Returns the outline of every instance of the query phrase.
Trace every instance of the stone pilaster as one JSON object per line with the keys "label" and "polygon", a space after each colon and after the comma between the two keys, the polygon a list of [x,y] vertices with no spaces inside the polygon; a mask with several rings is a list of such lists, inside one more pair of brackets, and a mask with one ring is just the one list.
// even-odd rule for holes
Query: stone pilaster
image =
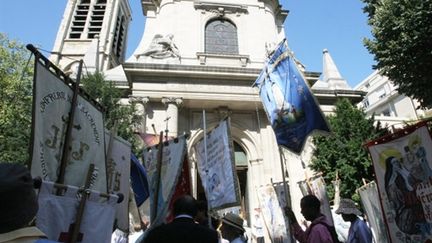
{"label": "stone pilaster", "polygon": [[142,117],[142,122],[134,128],[135,130],[136,131],[140,133],[145,133],[147,129],[146,128],[146,117],[147,119],[146,112],[146,108],[149,101],[149,97],[131,96],[129,97],[131,101],[136,103],[136,109],[137,107],[136,114],[136,115]]}
{"label": "stone pilaster", "polygon": [[166,117],[165,122],[167,123],[168,135],[169,136],[173,137],[177,137],[178,133],[178,111],[181,106],[183,102],[183,98],[173,97],[163,97],[162,99],[162,103],[166,105],[167,108],[166,113]]}

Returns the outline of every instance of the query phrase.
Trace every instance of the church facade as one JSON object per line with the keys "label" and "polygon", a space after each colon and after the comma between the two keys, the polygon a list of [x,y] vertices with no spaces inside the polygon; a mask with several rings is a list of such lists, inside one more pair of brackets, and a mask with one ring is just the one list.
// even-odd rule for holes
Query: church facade
{"label": "church facade", "polygon": [[[296,155],[284,149],[279,150],[272,128],[268,121],[259,98],[257,89],[252,87],[263,66],[268,53],[285,38],[284,23],[289,11],[282,9],[279,0],[142,0],[142,12],[146,17],[145,30],[140,43],[131,57],[125,58],[124,53],[129,22],[132,18],[127,0],[69,0],[57,37],[51,60],[67,72],[74,73],[74,59],[82,59],[90,69],[103,71],[107,79],[115,81],[118,86],[128,90],[131,98],[139,102],[144,121],[139,132],[152,133],[168,130],[169,137],[189,133],[188,146],[194,196],[203,200],[204,194],[197,171],[196,158],[193,146],[202,138],[204,123],[208,131],[218,124],[220,120],[227,116],[231,118],[231,129],[236,157],[236,169],[240,184],[243,216],[252,224],[254,208],[260,208],[256,189],[262,186],[283,181],[283,175],[289,183],[292,206],[295,212],[300,212],[299,201],[302,195],[296,183],[314,174],[306,168],[314,148],[309,139],[302,154]],[[352,90],[340,75],[329,53],[324,51],[324,79],[318,80],[321,73],[305,71],[299,63],[324,113],[331,113],[333,105],[340,96],[350,98],[354,103],[362,100],[364,92]],[[281,171],[281,159],[286,171]]]}

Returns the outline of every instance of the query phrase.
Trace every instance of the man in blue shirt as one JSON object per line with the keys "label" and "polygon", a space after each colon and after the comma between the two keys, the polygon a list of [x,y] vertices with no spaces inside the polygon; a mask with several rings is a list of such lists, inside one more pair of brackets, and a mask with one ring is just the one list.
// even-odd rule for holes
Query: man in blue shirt
{"label": "man in blue shirt", "polygon": [[357,216],[363,215],[357,207],[356,208],[355,202],[350,199],[341,199],[339,207],[335,212],[337,214],[341,214],[343,219],[347,222],[351,222],[351,227],[350,225],[348,236],[347,243],[372,243],[372,233],[370,229],[364,221]]}

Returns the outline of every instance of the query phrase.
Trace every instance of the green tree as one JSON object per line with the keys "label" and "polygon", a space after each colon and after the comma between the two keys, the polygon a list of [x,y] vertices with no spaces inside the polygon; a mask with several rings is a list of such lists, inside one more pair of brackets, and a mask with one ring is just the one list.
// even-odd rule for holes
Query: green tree
{"label": "green tree", "polygon": [[122,99],[127,95],[127,91],[117,88],[114,82],[106,80],[102,73],[86,74],[81,80],[81,84],[86,93],[101,104],[105,108],[104,116],[104,120],[106,128],[112,131],[116,125],[117,129],[117,135],[130,142],[132,145],[134,152],[138,152],[140,142],[135,134],[134,127],[137,127],[141,123],[143,118],[137,115],[136,110],[136,102],[132,101],[127,104],[122,104]]}
{"label": "green tree", "polygon": [[314,170],[323,172],[323,176],[326,182],[328,194],[330,198],[334,198],[334,189],[331,182],[336,179],[336,172],[341,180],[340,193],[341,197],[359,199],[356,195],[356,189],[362,185],[362,178],[369,180],[373,180],[373,167],[367,151],[362,144],[385,134],[386,130],[374,125],[374,117],[367,118],[365,113],[352,105],[348,99],[341,99],[336,104],[334,115],[327,116],[327,120],[332,131],[332,135],[328,136],[315,136],[313,140],[316,146],[310,167]]}
{"label": "green tree", "polygon": [[0,32],[0,162],[13,162],[25,164],[29,159],[29,150],[31,127],[32,91],[33,64],[29,63],[30,57],[30,52],[26,50],[24,45],[17,41],[11,40],[4,34]]}
{"label": "green tree", "polygon": [[379,69],[383,74],[387,76],[399,86],[398,91],[419,100],[423,107],[432,107],[432,97],[429,92],[432,88],[432,53],[431,49],[432,45],[432,0],[362,0],[365,4],[364,10],[368,15],[368,22],[372,29],[373,39],[365,39],[365,45],[369,51],[374,55],[377,63],[374,68]]}

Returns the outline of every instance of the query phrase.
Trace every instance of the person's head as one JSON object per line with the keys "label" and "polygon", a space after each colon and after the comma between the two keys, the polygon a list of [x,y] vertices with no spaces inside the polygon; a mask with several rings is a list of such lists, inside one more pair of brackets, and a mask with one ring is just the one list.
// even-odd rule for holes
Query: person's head
{"label": "person's head", "polygon": [[244,220],[239,216],[237,214],[231,213],[227,213],[222,219],[222,223],[220,227],[220,230],[223,238],[228,240],[230,241],[236,238],[244,235],[245,230],[243,227]]}
{"label": "person's head", "polygon": [[307,221],[312,221],[321,215],[320,210],[321,203],[317,197],[313,195],[307,195],[302,198],[300,202],[301,212],[304,217]]}
{"label": "person's head", "polygon": [[9,163],[0,163],[0,229],[0,233],[4,233],[28,226],[31,221],[33,221],[38,209],[38,204],[36,194],[33,185],[33,180],[27,168],[22,165]]}
{"label": "person's head", "polygon": [[173,208],[173,212],[174,216],[177,216],[181,214],[185,214],[190,216],[195,217],[198,211],[197,202],[192,196],[188,195],[183,195],[174,202]]}
{"label": "person's head", "polygon": [[356,220],[358,215],[359,216],[362,215],[362,214],[358,208],[357,208],[355,203],[353,200],[349,199],[341,199],[340,204],[338,208],[335,212],[337,214],[341,214],[343,219],[348,222],[352,222]]}

